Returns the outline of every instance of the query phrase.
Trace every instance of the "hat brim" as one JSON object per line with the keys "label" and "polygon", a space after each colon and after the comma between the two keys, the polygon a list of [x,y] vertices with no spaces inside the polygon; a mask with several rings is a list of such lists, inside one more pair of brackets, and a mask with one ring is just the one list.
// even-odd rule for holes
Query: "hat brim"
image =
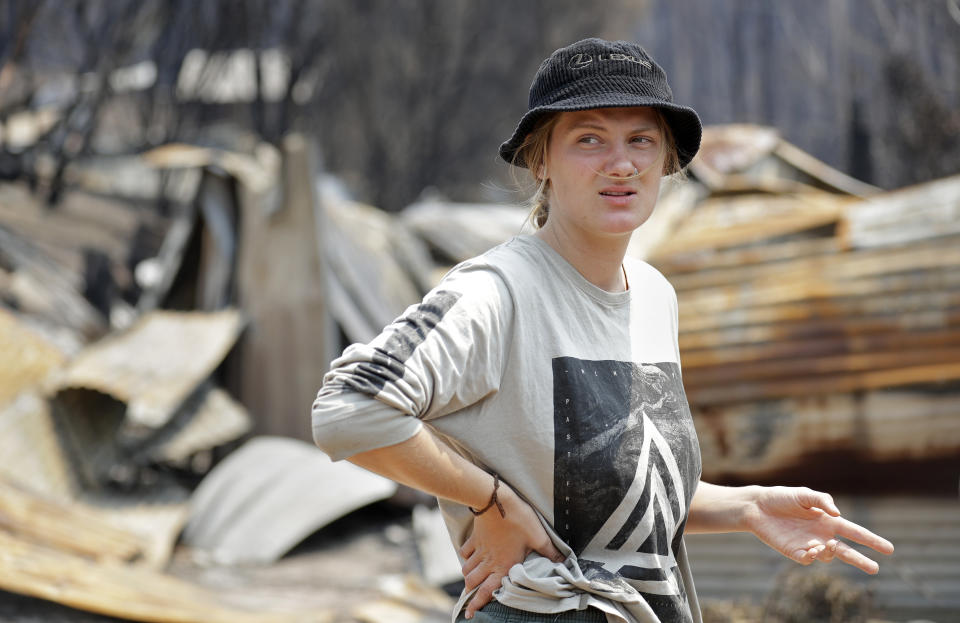
{"label": "hat brim", "polygon": [[604,108],[625,107],[655,107],[662,111],[673,133],[678,152],[680,168],[687,166],[699,149],[702,135],[702,123],[696,111],[691,108],[657,98],[623,93],[606,93],[601,96],[594,94],[571,98],[531,109],[522,117],[510,139],[500,145],[499,154],[507,163],[526,168],[526,161],[517,152],[526,137],[540,119],[550,113]]}

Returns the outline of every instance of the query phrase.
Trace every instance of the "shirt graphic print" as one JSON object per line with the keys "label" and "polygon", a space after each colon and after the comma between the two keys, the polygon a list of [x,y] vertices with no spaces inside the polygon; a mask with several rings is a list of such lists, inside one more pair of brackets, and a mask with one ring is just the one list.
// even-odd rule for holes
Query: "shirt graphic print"
{"label": "shirt graphic print", "polygon": [[691,617],[675,557],[678,550],[689,505],[700,474],[700,455],[692,419],[683,389],[679,366],[672,362],[645,364],[615,361],[591,361],[562,357],[553,359],[555,446],[554,496],[554,526],[560,536],[577,554],[582,572],[589,580],[622,587],[625,582],[640,592],[661,621],[691,621]]}

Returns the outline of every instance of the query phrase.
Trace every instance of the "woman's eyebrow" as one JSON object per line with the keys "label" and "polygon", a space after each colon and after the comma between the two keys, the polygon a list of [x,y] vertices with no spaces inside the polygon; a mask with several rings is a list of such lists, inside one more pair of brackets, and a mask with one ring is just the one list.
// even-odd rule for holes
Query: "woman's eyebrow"
{"label": "woman's eyebrow", "polygon": [[588,121],[582,121],[573,124],[569,129],[569,131],[574,131],[584,129],[590,129],[600,131],[606,130],[606,127],[600,124]]}
{"label": "woman's eyebrow", "polygon": [[[584,129],[590,129],[598,131],[604,131],[608,130],[607,126],[598,123],[584,120],[580,122],[574,123],[569,129],[569,131],[574,131]],[[631,133],[646,132],[653,130],[658,130],[657,126],[653,124],[646,124],[644,125],[637,126],[630,130]]]}

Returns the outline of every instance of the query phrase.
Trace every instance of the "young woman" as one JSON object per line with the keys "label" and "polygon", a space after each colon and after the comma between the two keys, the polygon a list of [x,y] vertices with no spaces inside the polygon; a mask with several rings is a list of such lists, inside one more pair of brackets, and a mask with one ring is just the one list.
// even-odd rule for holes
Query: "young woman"
{"label": "young woman", "polygon": [[837,558],[873,574],[878,564],[843,542],[841,536],[888,554],[894,549],[888,541],[842,518],[829,495],[804,488],[722,487],[700,482],[700,450],[681,382],[675,291],[650,265],[625,257],[630,235],[653,213],[662,177],[682,170],[699,148],[701,124],[694,110],[674,103],[662,69],[636,44],[588,39],[556,51],[541,65],[531,88],[529,109],[499,153],[508,163],[528,168],[538,184],[533,219],[538,228],[455,267],[433,291],[367,345],[352,345],[334,363],[312,408],[315,442],[335,459],[344,459],[438,497],[454,544],[462,558],[465,587],[453,620],[686,622],[701,620],[682,538],[684,532],[748,531],[801,565]]}

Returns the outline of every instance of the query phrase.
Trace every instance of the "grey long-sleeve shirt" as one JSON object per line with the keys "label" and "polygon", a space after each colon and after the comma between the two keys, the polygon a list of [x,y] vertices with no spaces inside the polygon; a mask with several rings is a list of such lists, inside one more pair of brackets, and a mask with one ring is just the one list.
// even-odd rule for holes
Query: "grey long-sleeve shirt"
{"label": "grey long-sleeve shirt", "polygon": [[[593,606],[605,611],[610,621],[650,622],[698,622],[700,617],[682,539],[683,526],[700,474],[699,448],[682,385],[678,352],[676,295],[667,280],[648,264],[628,258],[625,264],[630,289],[614,294],[592,285],[545,242],[533,236],[520,236],[454,268],[420,304],[410,308],[369,344],[351,346],[334,363],[312,408],[315,442],[336,460],[407,440],[426,424],[472,462],[499,475],[535,508],[566,560],[556,564],[535,554],[512,569],[495,596],[503,604],[530,611],[550,613]],[[469,535],[473,516],[462,505],[440,501],[453,544],[458,549]]]}

